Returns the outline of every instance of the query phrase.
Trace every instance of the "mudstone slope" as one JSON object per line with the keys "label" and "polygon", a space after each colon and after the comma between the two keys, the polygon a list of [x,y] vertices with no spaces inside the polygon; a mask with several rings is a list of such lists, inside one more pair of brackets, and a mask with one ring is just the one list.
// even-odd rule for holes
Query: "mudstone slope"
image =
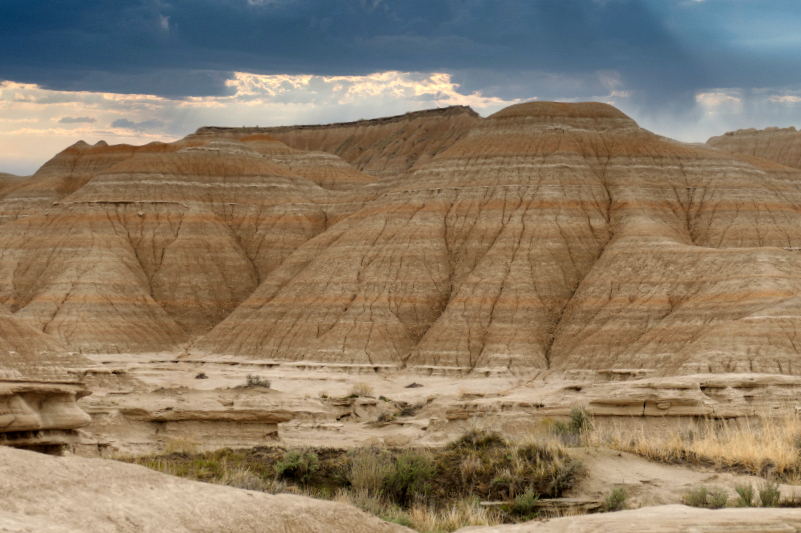
{"label": "mudstone slope", "polygon": [[609,105],[535,102],[512,106],[483,120],[463,107],[325,127],[267,128],[204,128],[180,142],[132,147],[77,144],[61,153],[29,179],[3,178],[0,203],[0,302],[16,325],[36,332],[31,342],[50,342],[75,353],[123,353],[186,350],[195,355],[235,355],[279,361],[301,361],[379,369],[410,368],[425,372],[502,371],[523,374],[547,370],[649,369],[663,375],[709,372],[800,373],[798,336],[801,319],[801,172],[771,161],[658,137]]}
{"label": "mudstone slope", "polygon": [[763,130],[745,129],[729,132],[721,136],[713,137],[708,140],[707,144],[731,153],[757,157],[773,161],[797,169],[801,169],[801,132],[797,131],[795,127],[783,128],[771,127]]}

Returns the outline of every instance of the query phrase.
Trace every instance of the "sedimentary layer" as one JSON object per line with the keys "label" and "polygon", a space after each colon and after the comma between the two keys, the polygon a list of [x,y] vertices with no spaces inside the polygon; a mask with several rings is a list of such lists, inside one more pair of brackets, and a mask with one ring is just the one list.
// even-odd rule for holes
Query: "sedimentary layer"
{"label": "sedimentary layer", "polygon": [[252,354],[267,358],[435,368],[506,368],[518,371],[553,369],[654,368],[666,373],[720,371],[799,372],[794,341],[799,318],[793,304],[801,283],[801,259],[794,250],[801,245],[799,172],[767,162],[751,161],[665,139],[641,129],[621,112],[602,104],[530,103],[510,107],[482,121],[462,139],[337,226],[299,248],[241,306],[198,344],[198,348],[218,353]]}
{"label": "sedimentary layer", "polygon": [[[249,295],[261,280],[303,243],[363,204],[363,196],[326,191],[285,164],[262,154],[264,141],[205,140],[166,145],[151,145],[93,177],[82,187],[47,208],[0,226],[0,301],[8,306],[16,318],[53,337],[74,350],[96,352],[155,351],[170,349],[213,327]],[[335,167],[331,175],[359,176],[358,171],[337,172]]]}
{"label": "sedimentary layer", "polygon": [[783,128],[770,127],[763,130],[749,129],[743,129],[708,139],[707,144],[731,153],[757,157],[776,162],[786,166],[801,169],[801,132],[797,131],[795,127]]}
{"label": "sedimentary layer", "polygon": [[[75,145],[30,179],[2,178],[1,193],[52,174],[47,207],[11,216],[0,228],[0,300],[15,321],[72,351],[115,353],[175,350],[186,345],[197,354],[236,355],[278,361],[303,361],[381,370],[408,367],[421,372],[623,370],[651,369],[662,375],[725,372],[800,374],[798,334],[801,320],[801,171],[765,159],[672,141],[642,129],[627,116],[606,104],[533,102],[512,106],[483,120],[464,107],[355,123],[293,128],[203,128],[183,141],[137,148]],[[369,176],[327,151],[337,152],[383,179]]]}
{"label": "sedimentary layer", "polygon": [[480,121],[480,117],[467,106],[452,106],[445,108],[414,112],[399,116],[337,124],[257,128],[201,128],[190,138],[221,134],[242,137],[258,134],[267,134],[293,148],[305,151],[322,151],[337,155],[364,173],[385,178],[398,175],[426,162],[455,143]]}

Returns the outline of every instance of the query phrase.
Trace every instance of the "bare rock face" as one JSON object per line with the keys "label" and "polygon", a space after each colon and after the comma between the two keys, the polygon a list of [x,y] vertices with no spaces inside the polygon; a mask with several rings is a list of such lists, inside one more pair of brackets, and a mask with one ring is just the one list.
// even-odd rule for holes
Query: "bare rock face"
{"label": "bare rock face", "polygon": [[773,509],[761,508],[709,510],[677,505],[650,507],[611,513],[551,519],[543,522],[536,521],[523,524],[486,527],[470,527],[459,529],[458,533],[554,533],[568,531],[572,533],[590,533],[610,531],[636,531],[646,533],[667,533],[704,531],[713,532],[772,532],[776,531],[789,532],[801,531],[801,511],[794,509]]}
{"label": "bare rock face", "polygon": [[64,347],[47,335],[17,320],[4,305],[0,305],[0,444],[44,449],[48,447],[76,442],[79,436],[72,430],[89,425],[91,418],[75,404],[78,399],[89,393],[79,379],[80,371],[91,363],[81,356],[66,353]]}
{"label": "bare rock face", "polygon": [[453,106],[445,108],[408,113],[404,115],[379,119],[327,125],[274,127],[268,128],[219,128],[209,127],[199,129],[195,136],[227,134],[239,137],[257,134],[266,134],[296,149],[306,151],[322,151],[335,154],[366,174],[387,178],[401,174],[426,162],[461,138],[482,119],[467,106]]}
{"label": "bare rock face", "polygon": [[[286,362],[308,362],[379,371],[408,367],[423,373],[504,372],[650,370],[659,375],[737,372],[799,375],[801,309],[801,172],[764,159],[671,141],[639,128],[630,118],[608,105],[535,102],[512,106],[483,120],[464,107],[354,123],[290,128],[203,128],[183,141],[137,148],[77,145],[65,151],[29,180],[2,179],[0,204],[20,192],[19,183],[44,183],[48,205],[23,214],[8,206],[9,220],[0,226],[0,299],[17,323],[38,331],[70,350],[91,353],[157,352],[188,344],[196,355],[234,355]],[[330,152],[383,179],[367,175]]]}
{"label": "bare rock face", "polygon": [[134,531],[169,531],[179,533],[220,531],[241,533],[254,532],[314,532],[383,533],[412,531],[406,528],[383,521],[347,505],[290,495],[273,496],[268,494],[190,481],[152,471],[143,467],[107,460],[70,457],[55,458],[29,452],[0,447],[0,521],[5,531],[20,532],[33,531],[119,533]]}
{"label": "bare rock face", "polygon": [[58,154],[46,163],[32,177],[22,180],[6,180],[11,182],[4,194],[2,182],[0,182],[0,224],[37,213],[85,185],[92,177],[139,152],[146,151],[160,151],[174,149],[173,145],[154,143],[144,146],[118,145],[110,146],[102,140],[92,146],[81,140]]}
{"label": "bare rock face", "polygon": [[801,133],[793,127],[780,129],[772,126],[763,130],[745,129],[727,133],[721,136],[713,137],[706,141],[709,145],[731,153],[762,158],[790,167],[801,169]]}
{"label": "bare rock face", "polygon": [[799,172],[759,160],[749,161],[655,136],[612,107],[602,104],[561,104],[539,102],[512,106],[482,121],[463,138],[371,203],[300,248],[266,279],[242,305],[197,345],[203,350],[286,360],[308,360],[359,365],[408,365],[426,373],[446,368],[461,371],[500,367],[516,372],[556,369],[652,368],[666,374],[709,372],[761,372],[798,373],[796,297],[801,286],[801,258],[793,250],[801,245]]}
{"label": "bare rock face", "polygon": [[[207,140],[151,146],[94,176],[87,184],[49,208],[0,227],[0,300],[21,320],[57,339],[71,349],[86,352],[158,351],[172,348],[198,334],[205,333],[241,303],[271,271],[302,244],[365,203],[342,193],[324,190],[311,181],[297,175],[288,164],[274,162],[253,147],[254,142]],[[355,171],[339,173],[356,178],[361,174]]]}

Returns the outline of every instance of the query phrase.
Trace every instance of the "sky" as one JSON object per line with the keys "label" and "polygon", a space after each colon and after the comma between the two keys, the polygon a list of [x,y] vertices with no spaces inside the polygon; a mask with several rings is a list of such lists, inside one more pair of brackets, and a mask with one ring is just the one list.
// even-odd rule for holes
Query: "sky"
{"label": "sky", "polygon": [[140,144],[178,139],[204,125],[234,126],[316,124],[388,116],[423,109],[464,103],[485,117],[513,103],[530,100],[601,101],[615,105],[649,130],[687,142],[698,142],[740,127],[801,126],[801,5],[795,0],[92,0],[1,0],[0,5],[0,172],[29,175],[57,152],[78,141]]}

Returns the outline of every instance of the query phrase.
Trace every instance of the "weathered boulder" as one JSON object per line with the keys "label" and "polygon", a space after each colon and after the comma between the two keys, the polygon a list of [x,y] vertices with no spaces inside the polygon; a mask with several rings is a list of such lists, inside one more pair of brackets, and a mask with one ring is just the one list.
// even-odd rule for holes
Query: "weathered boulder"
{"label": "weathered boulder", "polygon": [[291,495],[274,495],[185,480],[153,471],[143,467],[108,460],[71,457],[51,457],[30,452],[0,447],[0,522],[3,530],[15,532],[32,531],[116,533],[140,531],[261,533],[294,531],[300,533],[335,532],[362,533],[411,531],[406,528],[385,522],[348,505]]}
{"label": "weathered boulder", "polygon": [[459,529],[457,533],[563,533],[597,533],[613,531],[635,531],[644,533],[713,532],[794,532],[801,531],[801,509],[785,509],[753,508],[708,510],[678,505],[669,505],[610,513],[550,519],[545,521],[536,521],[523,524],[485,527],[470,527]]}

